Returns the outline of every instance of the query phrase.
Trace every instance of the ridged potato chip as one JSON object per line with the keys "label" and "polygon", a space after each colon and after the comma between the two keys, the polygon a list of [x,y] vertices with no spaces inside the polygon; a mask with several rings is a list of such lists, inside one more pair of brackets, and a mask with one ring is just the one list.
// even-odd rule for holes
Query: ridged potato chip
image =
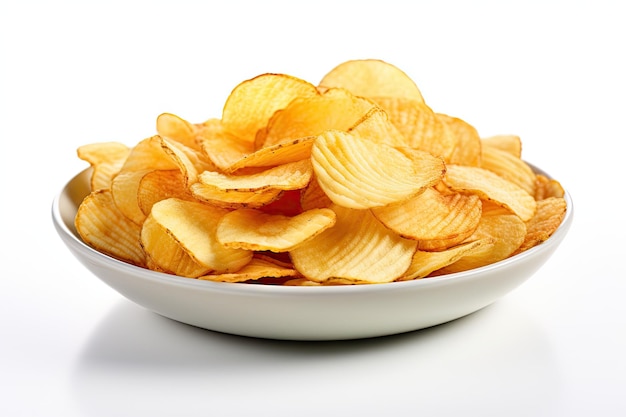
{"label": "ridged potato chip", "polygon": [[526,223],[527,227],[527,232],[523,242],[515,253],[520,253],[533,247],[547,240],[555,231],[561,223],[565,215],[567,208],[565,200],[561,197],[550,197],[538,201],[537,210],[534,216]]}
{"label": "ridged potato chip", "polygon": [[121,169],[131,150],[128,146],[117,142],[103,142],[99,143],[94,143],[81,146],[77,149],[77,154],[79,158],[90,163],[93,169],[90,181],[90,186],[92,191],[100,189],[110,189],[112,179]]}
{"label": "ridged potato chip", "polygon": [[128,219],[120,212],[113,200],[110,190],[104,189],[99,189],[88,195],[79,206],[75,220],[75,227],[82,240],[100,252],[129,263],[141,266],[146,266],[146,257],[140,245],[140,233],[141,227]]}
{"label": "ridged potato chip", "polygon": [[506,151],[485,145],[481,152],[481,167],[497,174],[501,177],[512,182],[522,188],[532,196],[535,194],[536,184],[536,176],[530,166],[521,159]]}
{"label": "ridged potato chip", "polygon": [[[317,137],[311,152],[312,165],[321,188],[334,203],[350,208],[361,209],[387,205],[408,199],[440,181],[446,167],[442,160],[424,152],[413,151],[412,159],[393,147],[360,139],[347,132],[337,131],[328,131]],[[417,153],[423,158],[418,159]]]}
{"label": "ridged potato chip", "polygon": [[317,88],[310,83],[299,78],[284,74],[263,74],[238,84],[232,91],[227,99],[222,112],[222,122],[225,129],[245,143],[255,143],[255,137],[258,130],[265,127],[271,116],[278,110],[282,109],[297,97],[311,97],[319,94]]}
{"label": "ridged potato chip", "polygon": [[164,138],[176,141],[190,148],[198,150],[201,148],[200,147],[196,137],[200,128],[176,115],[169,113],[162,113],[157,117],[156,128],[158,135]]}
{"label": "ridged potato chip", "polygon": [[447,124],[428,106],[424,103],[419,101],[395,97],[380,97],[375,100],[387,113],[391,122],[405,138],[405,146],[425,151],[442,158],[447,162],[450,160],[457,146],[457,140]]}
{"label": "ridged potato chip", "polygon": [[402,275],[408,268],[417,246],[417,241],[405,239],[383,226],[372,214],[370,210],[356,210],[335,205],[331,208],[336,214],[336,222],[334,226],[295,248],[290,253],[294,266],[308,279],[319,282],[323,282],[333,278],[345,279],[354,282],[380,283],[393,281]]}
{"label": "ridged potato chip", "polygon": [[334,226],[336,217],[335,212],[329,209],[324,208],[308,210],[294,216],[289,216],[265,213],[261,211],[252,209],[241,209],[225,214],[219,222],[216,233],[217,240],[226,247],[233,248],[238,248],[256,251],[286,252],[292,250],[304,242],[311,239],[328,228]]}
{"label": "ridged potato chip", "polygon": [[424,192],[401,203],[371,209],[373,214],[386,226],[403,237],[418,241],[418,249],[425,250],[442,250],[460,243],[470,236],[477,228],[481,217],[482,205],[478,196],[457,194],[443,195],[433,188],[427,188]]}
{"label": "ridged potato chip", "polygon": [[323,90],[336,87],[344,88],[356,95],[369,98],[378,97],[400,97],[418,101],[423,101],[422,95],[417,85],[406,73],[390,63],[381,60],[371,59],[352,60],[341,63],[325,75],[319,83],[319,88]]}
{"label": "ridged potato chip", "polygon": [[454,139],[455,146],[449,158],[448,163],[470,166],[481,166],[481,161],[482,143],[478,131],[471,125],[460,118],[440,113],[436,113],[436,117],[446,125],[447,125],[448,131]]}
{"label": "ridged potato chip", "polygon": [[517,185],[488,170],[481,168],[449,164],[443,179],[444,183],[451,189],[458,192],[471,193],[478,195],[481,199],[488,200],[496,203],[511,210],[516,214],[524,221],[529,220],[534,214],[536,210],[536,201],[529,193]]}
{"label": "ridged potato chip", "polygon": [[161,269],[177,275],[192,277],[198,277],[212,271],[223,273],[238,271],[252,259],[253,253],[247,250],[227,248],[220,244],[216,237],[217,226],[222,217],[229,211],[197,202],[193,202],[172,198],[157,202],[153,207],[141,230],[141,243],[149,258]]}
{"label": "ridged potato chip", "polygon": [[292,101],[283,109],[275,113],[269,121],[263,143],[263,147],[269,146],[304,137],[316,136],[327,130],[347,130],[356,124],[368,111],[376,106],[372,101],[356,96],[346,90],[333,88],[318,96],[297,98]]}
{"label": "ridged potato chip", "polygon": [[484,202],[481,220],[477,229],[468,239],[468,241],[485,239],[490,242],[470,254],[464,255],[457,261],[437,271],[437,275],[464,271],[488,265],[505,259],[512,255],[523,244],[527,231],[526,224],[515,214],[504,208],[492,203]]}
{"label": "ridged potato chip", "polygon": [[516,135],[495,135],[492,136],[481,138],[481,145],[484,147],[490,147],[502,150],[509,153],[517,158],[521,158],[522,147],[522,143],[520,137]]}
{"label": "ridged potato chip", "polygon": [[431,251],[417,250],[412,259],[411,264],[403,276],[398,279],[398,281],[404,281],[424,278],[430,275],[430,274],[456,262],[461,258],[471,256],[479,253],[486,248],[490,248],[493,243],[493,239],[484,238],[477,240],[471,241],[457,245],[441,251]]}
{"label": "ridged potato chip", "polygon": [[[300,277],[300,273],[289,264],[279,262],[269,257],[257,254],[255,254],[249,263],[236,272],[232,273],[210,274],[198,277],[198,279],[219,282],[256,282],[263,283],[282,284],[291,279],[296,279]],[[284,279],[277,282],[276,279]],[[274,280],[267,280],[272,277]],[[263,282],[259,281],[265,279]]]}

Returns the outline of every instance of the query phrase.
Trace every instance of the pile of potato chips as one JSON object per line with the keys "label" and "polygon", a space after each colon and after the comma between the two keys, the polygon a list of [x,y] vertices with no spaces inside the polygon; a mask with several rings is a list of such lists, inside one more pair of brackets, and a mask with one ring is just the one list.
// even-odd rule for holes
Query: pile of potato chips
{"label": "pile of potato chips", "polygon": [[474,127],[461,119],[434,111],[426,104],[416,84],[401,69],[381,60],[350,60],[335,67],[316,85],[290,75],[266,73],[238,84],[225,101],[221,117],[194,124],[169,112],[157,116],[156,133],[131,147],[115,142],[89,144],[78,148],[78,157],[92,165],[91,192],[80,205],[74,223],[82,239],[96,250],[129,263],[165,273],[204,280],[289,285],[328,285],[381,283],[418,279],[467,270],[500,261],[545,241],[559,227],[566,210],[563,187],[555,180],[536,173],[521,158],[521,139],[513,134],[481,138]]}

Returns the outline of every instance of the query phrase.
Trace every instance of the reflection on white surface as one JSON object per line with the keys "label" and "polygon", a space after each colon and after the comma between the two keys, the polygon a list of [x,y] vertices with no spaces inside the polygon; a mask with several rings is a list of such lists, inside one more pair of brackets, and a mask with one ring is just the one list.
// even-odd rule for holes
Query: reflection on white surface
{"label": "reflection on white surface", "polygon": [[330,342],[295,342],[254,339],[211,332],[175,322],[124,301],[119,303],[97,327],[78,360],[72,379],[73,395],[83,415],[106,416],[140,415],[163,416],[217,415],[221,416],[266,415],[279,416],[360,415],[413,415],[418,412],[429,416],[466,415],[549,416],[559,393],[559,370],[551,347],[542,328],[510,303],[502,302],[454,322],[421,331],[376,339]]}

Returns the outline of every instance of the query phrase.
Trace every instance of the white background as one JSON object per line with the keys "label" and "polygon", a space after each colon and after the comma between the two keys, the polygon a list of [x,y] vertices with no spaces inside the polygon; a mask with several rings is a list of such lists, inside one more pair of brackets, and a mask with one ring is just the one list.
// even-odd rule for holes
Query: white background
{"label": "white background", "polygon": [[[336,416],[459,416],[626,416],[626,275],[624,271],[624,150],[626,118],[625,15],[618,0],[509,2],[461,1],[411,2],[402,0],[286,2],[270,1],[33,2],[8,0],[0,4],[0,169],[2,238],[0,284],[0,416]],[[195,123],[219,116],[227,94],[239,82],[265,72],[284,72],[315,83],[335,65],[352,58],[380,58],[399,66],[415,80],[429,105],[437,111],[461,117],[474,125],[483,136],[510,132],[522,137],[524,157],[559,179],[575,199],[575,220],[568,237],[549,262],[524,285],[489,307],[463,319],[431,329],[380,339],[323,343],[276,342],[218,334],[176,323],[132,304],[87,272],[70,254],[53,230],[50,215],[51,200],[69,178],[87,165],[75,156],[78,145],[114,139],[131,145],[154,133],[156,115],[169,111]]]}

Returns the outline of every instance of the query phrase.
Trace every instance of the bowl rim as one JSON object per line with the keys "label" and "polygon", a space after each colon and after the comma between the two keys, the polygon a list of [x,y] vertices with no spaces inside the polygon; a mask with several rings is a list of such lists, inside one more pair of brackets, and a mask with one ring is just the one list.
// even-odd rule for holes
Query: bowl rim
{"label": "bowl rim", "polygon": [[[483,274],[505,268],[510,265],[535,256],[540,253],[559,243],[566,235],[573,221],[574,209],[573,200],[567,189],[563,187],[567,209],[560,225],[547,240],[521,253],[497,262],[470,270],[427,278],[403,281],[357,285],[317,286],[292,286],[223,282],[183,277],[151,270],[125,262],[100,252],[85,243],[65,222],[61,210],[61,200],[73,182],[77,181],[79,177],[87,174],[92,168],[86,168],[70,179],[53,198],[51,213],[54,226],[65,242],[84,254],[95,263],[109,267],[123,273],[164,284],[214,291],[256,294],[301,295],[348,294],[368,294],[373,292],[390,291],[406,291],[407,288],[420,287],[428,288],[451,285],[460,281],[467,281],[480,278]],[[550,178],[544,171],[529,163],[533,170]]]}

